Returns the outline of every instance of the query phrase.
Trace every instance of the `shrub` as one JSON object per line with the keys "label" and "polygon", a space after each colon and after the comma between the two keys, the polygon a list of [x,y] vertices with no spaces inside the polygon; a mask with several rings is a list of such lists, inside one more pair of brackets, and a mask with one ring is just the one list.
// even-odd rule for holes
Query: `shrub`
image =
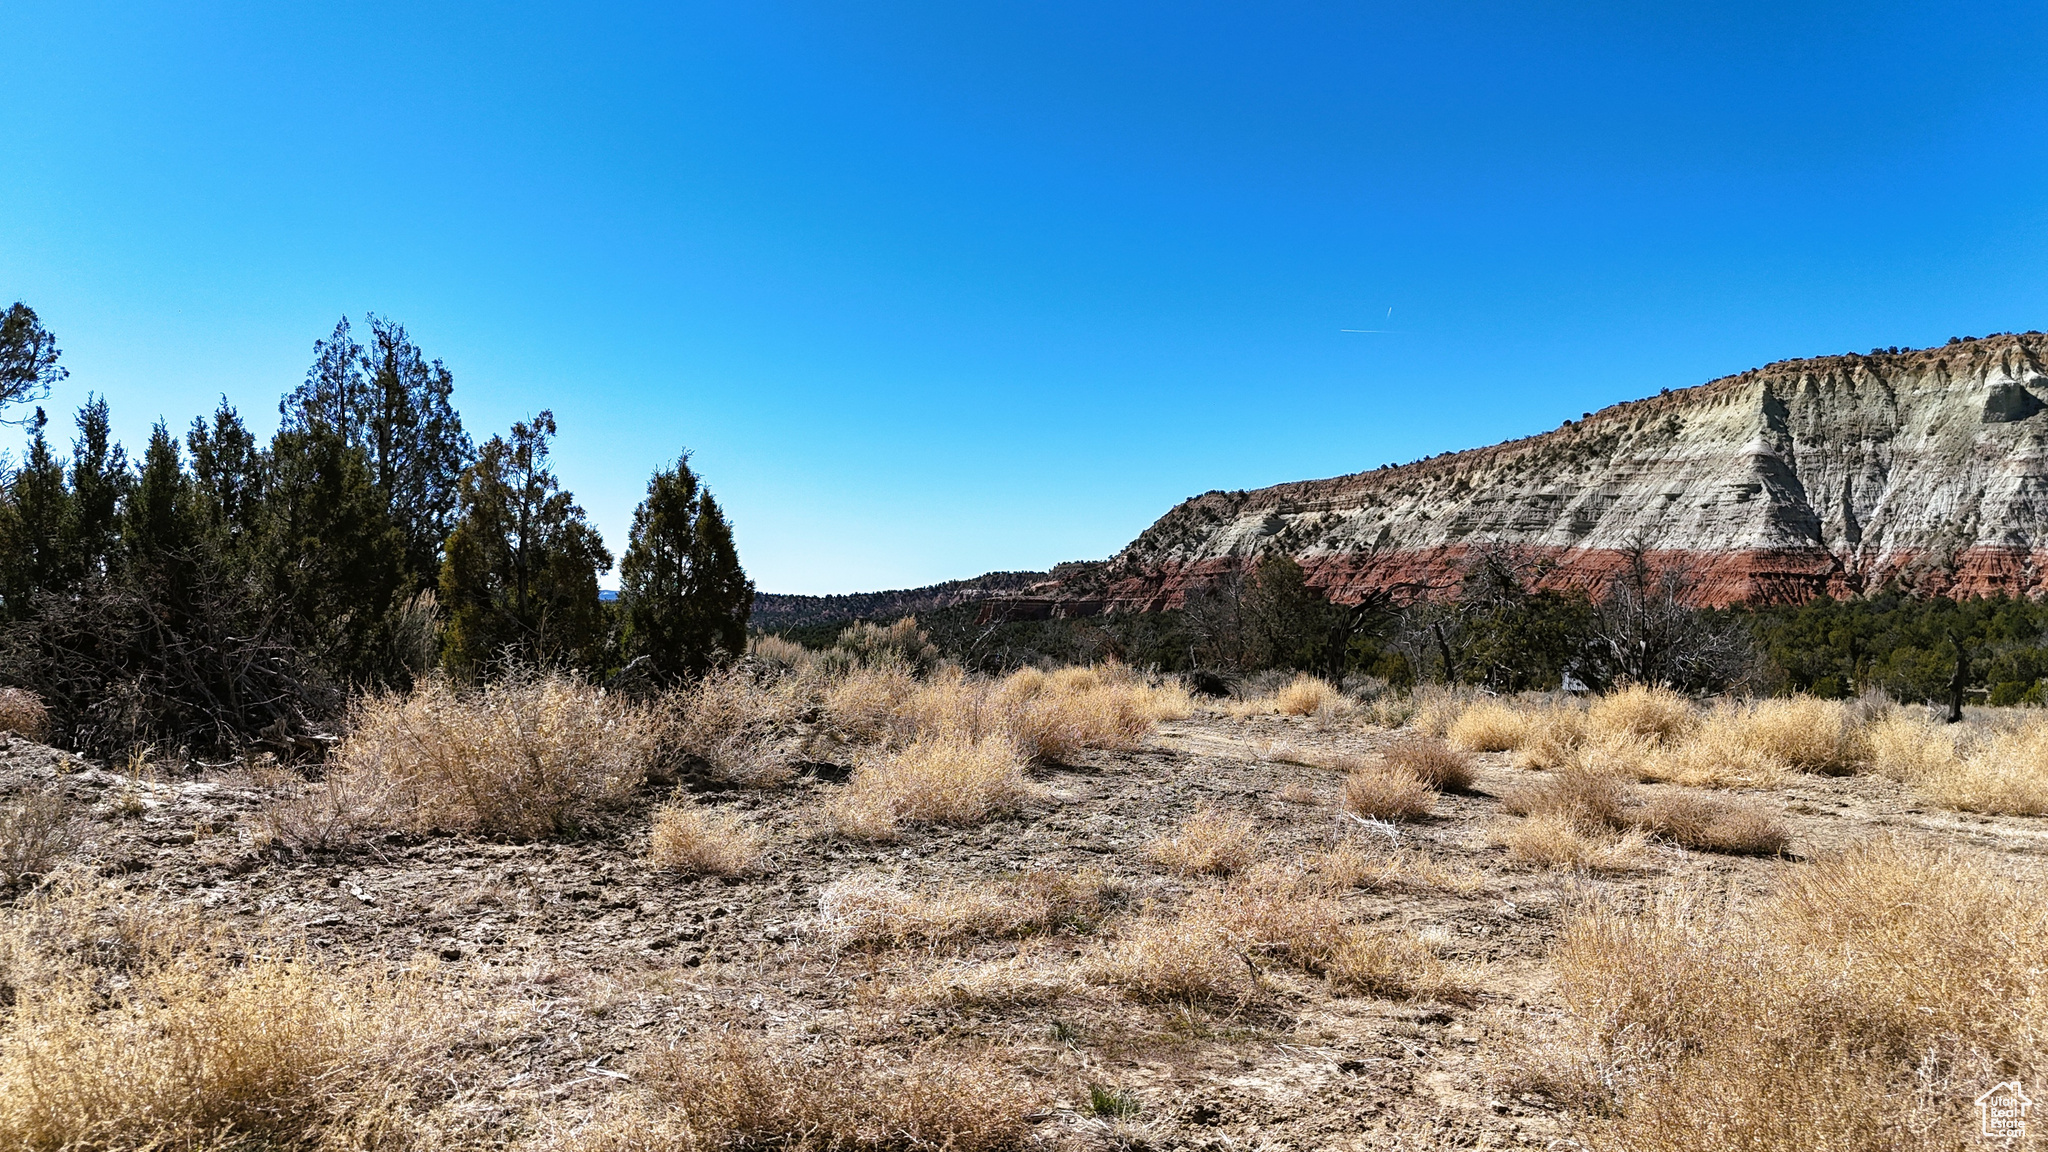
{"label": "shrub", "polygon": [[1434,810],[1437,793],[1411,772],[1387,764],[1375,765],[1365,764],[1355,769],[1346,776],[1344,803],[1347,810],[1359,816],[1385,820],[1413,819],[1428,815]]}
{"label": "shrub", "polygon": [[1588,827],[1564,815],[1549,812],[1535,814],[1496,830],[1495,839],[1507,849],[1512,859],[1544,867],[1584,869],[1591,871],[1627,871],[1644,867],[1648,858],[1646,834],[1639,830],[1620,833]]}
{"label": "shrub", "polygon": [[1643,914],[1596,903],[1567,924],[1554,960],[1572,1023],[1568,1040],[1592,1057],[1608,1115],[1595,1142],[1653,1150],[1720,1152],[1759,1148],[1958,1148],[1977,1140],[1969,1098],[2014,1070],[2039,1067],[2048,1030],[2048,974],[2038,962],[2038,942],[2048,930],[2048,895],[1984,855],[1887,839],[1869,843],[1787,873],[1776,891],[1756,904],[1724,906],[1694,891],[1674,892]]}
{"label": "shrub", "polygon": [[857,767],[846,787],[829,808],[834,824],[843,834],[866,839],[893,838],[900,823],[970,826],[997,815],[1015,811],[1038,792],[1026,776],[1024,756],[1006,736],[973,740],[946,736],[922,739],[896,751],[880,754]]}
{"label": "shrub", "polygon": [[1426,942],[1409,931],[1354,927],[1325,959],[1325,972],[1333,988],[1384,999],[1433,999],[1459,1003],[1470,1002],[1474,996],[1468,982],[1437,956]]}
{"label": "shrub", "polygon": [[1595,700],[1588,709],[1587,726],[1593,734],[1603,737],[1621,736],[1641,738],[1655,744],[1669,743],[1689,732],[1696,720],[1692,707],[1683,695],[1664,688],[1633,685]]}
{"label": "shrub", "polygon": [[1147,845],[1148,856],[1177,875],[1186,876],[1231,874],[1247,866],[1259,852],[1259,838],[1254,824],[1246,817],[1218,812],[1204,805],[1187,819],[1173,835],[1157,838]]}
{"label": "shrub", "polygon": [[16,801],[0,804],[0,889],[9,888],[27,879],[44,877],[77,847],[82,839],[82,830],[78,821],[68,812],[61,796],[53,789],[25,796]]}
{"label": "shrub", "polygon": [[1745,742],[1760,753],[1793,770],[1830,773],[1851,771],[1870,754],[1855,703],[1801,697],[1763,700],[1751,705],[1743,722]]}
{"label": "shrub", "polygon": [[1472,760],[1469,755],[1441,741],[1418,734],[1395,741],[1382,753],[1389,768],[1408,772],[1430,787],[1442,791],[1463,792],[1469,789],[1475,778]]}
{"label": "shrub", "polygon": [[650,837],[649,858],[654,867],[689,873],[715,875],[737,875],[754,869],[766,845],[766,834],[730,812],[709,811],[684,802],[665,806],[655,813]]}
{"label": "shrub", "polygon": [[656,1052],[644,1059],[638,1078],[645,1093],[635,1105],[562,1141],[572,1152],[698,1152],[712,1148],[814,1148],[856,1152],[916,1152],[935,1148],[960,1152],[1005,1152],[1027,1145],[1037,1099],[994,1053],[921,1049],[902,1059],[875,1048],[843,1048],[805,1052],[752,1036],[728,1033]]}
{"label": "shrub", "polygon": [[1692,787],[1779,787],[1785,782],[1787,766],[1757,745],[1746,707],[1724,702],[1707,712],[1683,740],[1662,747],[1643,742],[1630,746],[1614,740],[1597,748],[1613,761],[1628,760],[1639,780],[1661,780]]}
{"label": "shrub", "polygon": [[355,706],[351,731],[330,759],[329,780],[315,788],[372,807],[348,815],[355,825],[535,838],[576,830],[598,805],[628,796],[641,785],[662,738],[662,726],[655,714],[563,674],[524,676],[475,691],[458,691],[444,679],[431,679],[409,694],[383,693],[365,697]]}
{"label": "shrub", "polygon": [[1061,873],[1039,870],[992,882],[942,885],[912,890],[869,876],[846,877],[828,886],[820,895],[820,919],[826,935],[838,944],[869,946],[940,943],[987,936],[1020,936],[1052,932],[1066,928],[1089,929],[1100,917],[1112,887],[1100,872]]}
{"label": "shrub", "polygon": [[1475,702],[1448,724],[1445,736],[1451,746],[1475,752],[1496,752],[1517,750],[1529,739],[1533,718],[1531,714],[1500,700],[1486,699]]}
{"label": "shrub", "polygon": [[467,1036],[452,1012],[456,992],[425,971],[401,977],[325,966],[267,929],[228,932],[193,915],[173,915],[128,893],[99,887],[65,892],[15,911],[0,947],[0,980],[13,994],[12,1012],[0,1019],[0,1146],[28,1149],[102,1149],[344,1146],[354,1136],[406,1128],[435,1097],[442,1064]]}
{"label": "shrub", "polygon": [[1276,712],[1287,715],[1304,716],[1326,711],[1338,705],[1344,699],[1340,691],[1326,680],[1304,673],[1298,675],[1278,692],[1273,700]]}
{"label": "shrub", "polygon": [[1024,668],[1002,681],[994,690],[992,702],[999,724],[1035,758],[1057,763],[1087,748],[1127,749],[1136,747],[1158,721],[1184,718],[1192,713],[1192,699],[1185,687],[1176,682],[1151,683],[1123,665],[1112,664],[1093,668],[1065,668],[1050,675]]}
{"label": "shrub", "polygon": [[1629,815],[1632,823],[1652,833],[1662,835],[1687,848],[1739,855],[1774,855],[1787,849],[1791,836],[1781,821],[1754,801],[1730,802],[1692,793],[1668,792],[1659,795]]}
{"label": "shrub", "polygon": [[786,782],[792,774],[788,756],[776,746],[779,738],[789,729],[802,708],[799,683],[794,677],[779,677],[764,683],[743,667],[709,671],[689,686],[669,694],[661,703],[669,719],[665,744],[704,763],[713,779],[748,786],[775,786]]}
{"label": "shrub", "polygon": [[42,701],[36,694],[17,688],[0,688],[0,731],[9,731],[33,741],[46,742],[50,739],[49,715]]}

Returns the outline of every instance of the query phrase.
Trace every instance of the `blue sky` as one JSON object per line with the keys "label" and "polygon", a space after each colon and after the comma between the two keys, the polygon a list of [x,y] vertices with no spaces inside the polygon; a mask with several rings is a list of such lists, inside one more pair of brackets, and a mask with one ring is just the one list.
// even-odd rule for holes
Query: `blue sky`
{"label": "blue sky", "polygon": [[764,591],[829,592],[900,586],[1110,554],[1176,501],[1198,492],[1344,473],[1539,431],[1599,406],[1784,358],[2043,326],[2048,290],[2048,93],[2029,48],[2048,34],[2048,7],[2032,4],[1122,4],[105,5],[14,2],[0,189],[0,295],[28,300],[58,335],[73,373],[53,408],[104,391],[131,447],[160,415],[180,428],[224,393],[264,430],[338,315],[390,314],[456,373],[458,406],[479,435],[550,406],[561,424],[558,470],[617,550],[650,470],[687,446],[734,519],[743,559]]}

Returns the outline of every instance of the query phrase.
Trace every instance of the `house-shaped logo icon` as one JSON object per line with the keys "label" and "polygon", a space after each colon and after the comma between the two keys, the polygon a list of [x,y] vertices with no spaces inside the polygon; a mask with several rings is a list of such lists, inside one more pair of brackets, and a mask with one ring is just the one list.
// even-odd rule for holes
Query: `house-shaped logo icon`
{"label": "house-shaped logo icon", "polygon": [[2027,1115],[2033,1104],[2017,1080],[1994,1085],[1976,1099],[1982,1134],[1987,1137],[2002,1138],[2016,1138],[2025,1136]]}

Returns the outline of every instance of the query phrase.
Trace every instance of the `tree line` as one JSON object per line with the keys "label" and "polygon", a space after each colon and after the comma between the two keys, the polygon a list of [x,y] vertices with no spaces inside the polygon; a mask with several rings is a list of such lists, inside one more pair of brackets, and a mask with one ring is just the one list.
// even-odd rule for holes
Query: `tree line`
{"label": "tree line", "polygon": [[[1624,550],[1619,571],[1601,584],[1564,589],[1545,586],[1546,563],[1510,548],[1484,549],[1434,583],[1383,588],[1350,605],[1331,602],[1291,557],[1273,552],[1190,593],[1184,608],[1165,612],[1047,620],[992,620],[987,605],[966,605],[920,616],[920,624],[947,656],[990,672],[1040,660],[1085,661],[1112,657],[1165,670],[1240,676],[1271,669],[1311,672],[1333,678],[1367,676],[1401,688],[1423,683],[1461,683],[1501,692],[1552,690],[1575,683],[1597,691],[1625,682],[1661,683],[1689,692],[1805,693],[1834,699],[1877,690],[1902,701],[2048,705],[2048,603],[2003,595],[1957,599],[1891,587],[1850,599],[1818,598],[1796,605],[1691,608],[1692,575],[1639,547]],[[816,646],[845,626],[843,622],[783,631]]]}
{"label": "tree line", "polygon": [[684,454],[654,475],[631,523],[616,601],[603,599],[598,580],[615,559],[550,464],[556,417],[546,410],[476,445],[453,404],[454,374],[422,352],[401,323],[370,315],[358,331],[345,317],[315,349],[305,380],[280,399],[278,431],[262,444],[227,400],[179,434],[160,420],[137,459],[113,439],[106,399],[88,394],[73,418],[68,450],[59,449],[42,400],[67,376],[56,341],[24,303],[0,315],[0,412],[26,412],[27,449],[0,476],[0,681],[41,694],[60,736],[76,747],[112,754],[144,743],[217,752],[259,741],[290,743],[333,724],[354,692],[405,688],[429,673],[473,681],[539,668],[569,669],[629,689],[655,689],[742,653],[754,590],[738,560],[729,521]]}

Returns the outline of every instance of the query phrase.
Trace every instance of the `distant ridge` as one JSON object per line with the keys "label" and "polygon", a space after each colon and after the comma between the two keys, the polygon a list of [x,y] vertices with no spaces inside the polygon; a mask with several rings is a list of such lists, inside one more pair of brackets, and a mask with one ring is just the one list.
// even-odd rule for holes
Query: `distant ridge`
{"label": "distant ridge", "polygon": [[1505,547],[1546,565],[1546,586],[1603,588],[1638,550],[1692,574],[1691,599],[1704,605],[1799,602],[1819,594],[1851,595],[1894,582],[1932,594],[2048,596],[2048,334],[2030,332],[1952,339],[1946,345],[1781,361],[1697,386],[1609,406],[1534,437],[1339,477],[1197,496],[1172,509],[1088,579],[1034,592],[1055,615],[1179,608],[1188,593],[1271,552],[1292,556],[1333,600],[1352,603],[1375,588],[1451,589],[1474,551]]}
{"label": "distant ridge", "polygon": [[820,596],[762,593],[756,594],[750,625],[763,630],[858,620],[895,619],[1020,592],[1051,579],[1052,573],[1040,571],[1002,571],[918,588]]}

